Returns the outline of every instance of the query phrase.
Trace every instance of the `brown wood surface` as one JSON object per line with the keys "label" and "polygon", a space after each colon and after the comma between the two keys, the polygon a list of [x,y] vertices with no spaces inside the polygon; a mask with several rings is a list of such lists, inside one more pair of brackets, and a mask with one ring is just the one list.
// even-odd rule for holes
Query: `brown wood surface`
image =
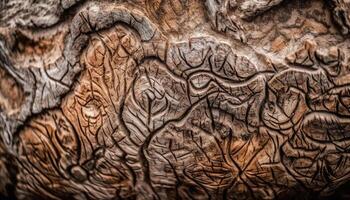
{"label": "brown wood surface", "polygon": [[350,199],[350,43],[348,39],[350,32],[350,0],[90,0],[0,0],[0,199],[136,199],[140,200],[193,199]]}

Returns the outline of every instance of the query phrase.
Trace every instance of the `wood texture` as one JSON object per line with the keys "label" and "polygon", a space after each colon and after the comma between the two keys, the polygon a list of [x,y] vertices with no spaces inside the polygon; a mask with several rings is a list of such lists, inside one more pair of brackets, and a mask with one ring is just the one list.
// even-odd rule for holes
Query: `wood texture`
{"label": "wood texture", "polygon": [[350,68],[349,63],[350,2],[346,0],[104,0],[97,1],[60,0],[4,0],[0,5],[0,198],[21,199],[201,199],[350,199]]}

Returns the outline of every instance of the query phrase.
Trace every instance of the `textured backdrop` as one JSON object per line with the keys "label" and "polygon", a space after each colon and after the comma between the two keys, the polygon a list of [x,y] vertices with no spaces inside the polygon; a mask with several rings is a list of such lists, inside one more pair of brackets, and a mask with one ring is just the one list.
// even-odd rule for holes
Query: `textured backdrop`
{"label": "textured backdrop", "polygon": [[109,0],[0,0],[0,199],[135,199],[139,200],[194,199],[342,199],[350,199],[350,47],[350,0]]}

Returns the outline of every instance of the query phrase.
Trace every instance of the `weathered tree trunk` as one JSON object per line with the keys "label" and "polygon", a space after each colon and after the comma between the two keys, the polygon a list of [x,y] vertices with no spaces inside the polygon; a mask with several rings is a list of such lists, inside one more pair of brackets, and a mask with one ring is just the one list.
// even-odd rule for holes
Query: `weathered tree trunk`
{"label": "weathered tree trunk", "polygon": [[346,199],[350,193],[350,68],[349,63],[350,2],[346,0],[141,0],[93,0],[1,0],[0,5],[0,198],[19,199],[259,199],[315,199],[319,198]]}

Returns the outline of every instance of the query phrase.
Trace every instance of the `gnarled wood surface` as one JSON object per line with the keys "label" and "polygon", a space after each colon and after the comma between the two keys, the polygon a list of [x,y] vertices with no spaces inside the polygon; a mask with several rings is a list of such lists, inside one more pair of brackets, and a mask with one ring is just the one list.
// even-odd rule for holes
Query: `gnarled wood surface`
{"label": "gnarled wood surface", "polygon": [[348,199],[350,195],[350,40],[350,2],[346,0],[106,0],[85,0],[4,0],[0,5],[0,197],[14,199],[201,199]]}

